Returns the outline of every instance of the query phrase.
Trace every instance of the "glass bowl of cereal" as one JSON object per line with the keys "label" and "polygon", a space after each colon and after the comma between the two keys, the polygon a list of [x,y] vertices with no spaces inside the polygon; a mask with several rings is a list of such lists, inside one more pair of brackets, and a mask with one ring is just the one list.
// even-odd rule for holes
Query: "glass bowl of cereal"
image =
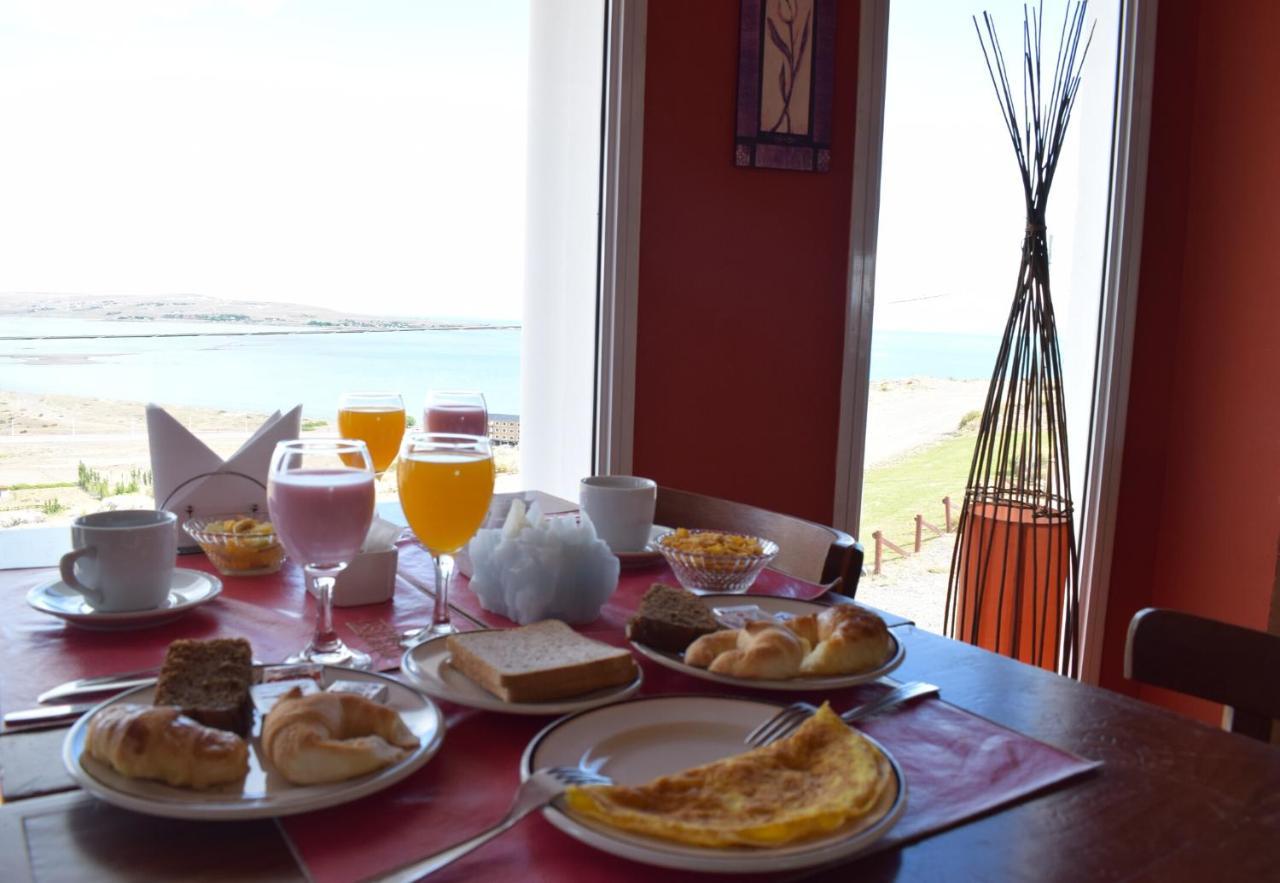
{"label": "glass bowl of cereal", "polygon": [[780,551],[778,545],[769,539],[720,531],[679,528],[656,539],[651,546],[663,555],[681,584],[688,590],[702,592],[739,593],[746,592],[760,573]]}
{"label": "glass bowl of cereal", "polygon": [[243,514],[222,514],[189,519],[183,524],[184,529],[197,543],[221,574],[229,576],[245,576],[275,573],[281,569],[285,556],[285,551],[271,522]]}

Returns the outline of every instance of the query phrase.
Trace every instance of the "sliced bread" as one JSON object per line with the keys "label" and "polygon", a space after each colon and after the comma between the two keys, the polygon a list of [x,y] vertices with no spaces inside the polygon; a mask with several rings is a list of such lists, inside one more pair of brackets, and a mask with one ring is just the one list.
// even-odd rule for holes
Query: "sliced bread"
{"label": "sliced bread", "polygon": [[450,636],[447,640],[451,665],[495,695],[507,702],[534,702],[555,700],[627,683],[636,678],[636,666],[630,652],[582,636],[560,620],[546,620],[515,629],[461,633]]}
{"label": "sliced bread", "polygon": [[253,678],[252,651],[248,640],[233,639],[189,640],[185,639],[174,641],[167,650],[157,682],[154,704],[179,707],[183,714],[205,725],[247,736],[252,725],[253,711],[250,690]]}
{"label": "sliced bread", "polygon": [[632,640],[652,648],[673,653],[681,653],[698,637],[722,629],[712,612],[701,598],[681,588],[655,582],[642,598],[638,611],[627,623],[627,636]]}

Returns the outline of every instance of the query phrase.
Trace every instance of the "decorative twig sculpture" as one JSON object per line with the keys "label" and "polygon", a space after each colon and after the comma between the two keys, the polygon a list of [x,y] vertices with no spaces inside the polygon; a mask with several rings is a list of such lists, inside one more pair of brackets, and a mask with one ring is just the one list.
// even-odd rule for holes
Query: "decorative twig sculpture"
{"label": "decorative twig sculpture", "polygon": [[946,625],[953,636],[1073,677],[1078,673],[1078,554],[1075,536],[1061,359],[1050,291],[1049,261],[1045,222],[1047,201],[1077,93],[1093,29],[1084,39],[1086,0],[1065,11],[1056,61],[1051,71],[1041,71],[1043,8],[1024,12],[1022,97],[1017,101],[990,13],[973,21],[1020,168],[1028,219],[1014,299],[1001,342],[980,425],[957,532],[948,585]]}

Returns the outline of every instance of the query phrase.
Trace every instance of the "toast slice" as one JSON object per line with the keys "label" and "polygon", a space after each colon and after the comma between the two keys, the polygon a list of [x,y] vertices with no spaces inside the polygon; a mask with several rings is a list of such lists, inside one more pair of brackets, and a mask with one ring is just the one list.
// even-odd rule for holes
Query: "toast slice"
{"label": "toast slice", "polygon": [[157,682],[154,704],[179,707],[183,714],[205,725],[247,736],[252,725],[253,711],[250,690],[253,678],[252,651],[248,640],[234,639],[191,640],[185,639],[174,641],[167,650]]}
{"label": "toast slice", "polygon": [[629,651],[584,637],[559,620],[545,620],[515,629],[462,633],[448,636],[447,643],[453,666],[491,693],[507,702],[534,702],[556,700],[628,683],[636,677],[636,665]]}

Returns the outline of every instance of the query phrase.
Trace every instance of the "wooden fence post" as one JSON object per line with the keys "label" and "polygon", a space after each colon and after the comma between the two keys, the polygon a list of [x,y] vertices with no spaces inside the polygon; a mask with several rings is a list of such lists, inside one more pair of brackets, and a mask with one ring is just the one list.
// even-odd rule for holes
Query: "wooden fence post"
{"label": "wooden fence post", "polygon": [[881,531],[874,531],[873,536],[875,541],[874,560],[873,574],[879,575],[881,572],[883,553],[883,539]]}
{"label": "wooden fence post", "polygon": [[923,516],[920,514],[915,514],[915,527],[914,550],[917,554],[921,552],[922,548]]}
{"label": "wooden fence post", "polygon": [[949,496],[945,496],[942,501],[944,505],[945,513],[945,529],[947,533],[952,532],[953,526],[951,508],[951,499]]}

